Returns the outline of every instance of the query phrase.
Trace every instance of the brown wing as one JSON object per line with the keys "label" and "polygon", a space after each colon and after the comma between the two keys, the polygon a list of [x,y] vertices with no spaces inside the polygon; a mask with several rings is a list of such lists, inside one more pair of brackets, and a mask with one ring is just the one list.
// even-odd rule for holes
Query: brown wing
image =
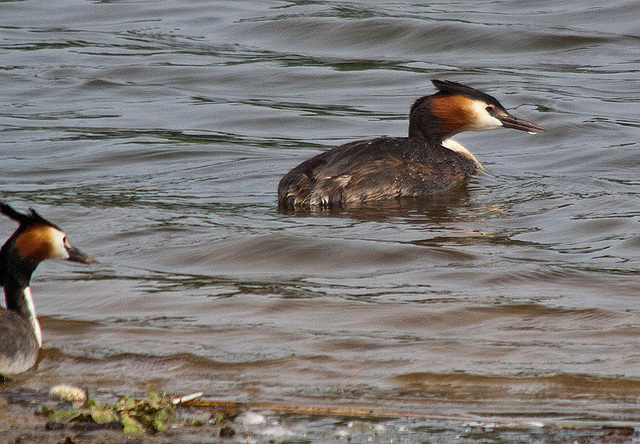
{"label": "brown wing", "polygon": [[308,160],[292,170],[281,180],[278,191],[279,204],[284,207],[313,206],[333,206],[372,200],[379,200],[407,196],[421,196],[450,189],[465,182],[469,176],[477,172],[477,166],[475,162],[460,154],[422,139],[412,138],[382,138],[374,140],[354,142],[341,146]]}

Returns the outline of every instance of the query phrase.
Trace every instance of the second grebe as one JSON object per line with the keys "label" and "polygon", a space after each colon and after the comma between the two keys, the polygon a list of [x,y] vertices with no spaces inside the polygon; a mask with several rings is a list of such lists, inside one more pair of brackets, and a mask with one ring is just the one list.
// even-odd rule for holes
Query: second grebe
{"label": "second grebe", "polygon": [[464,131],[480,131],[498,128],[511,128],[534,133],[545,132],[543,128],[535,124],[510,115],[494,97],[473,88],[451,81],[431,80],[439,92],[417,99],[410,109],[409,137],[385,137],[348,143],[316,156],[298,165],[282,178],[278,187],[278,202],[280,207],[285,209],[341,206],[375,200],[381,200],[402,197],[417,197],[454,188],[482,169],[481,165],[469,151],[449,137]]}
{"label": "second grebe", "polygon": [[35,365],[42,342],[41,330],[36,314],[30,288],[31,277],[39,263],[47,259],[60,259],[89,264],[97,262],[94,258],[85,254],[71,245],[60,228],[43,218],[33,210],[26,214],[20,213],[4,203],[0,203],[0,212],[20,223],[19,227],[0,249],[0,286],[4,286],[6,305],[6,309],[0,309],[0,376],[11,376],[23,372]]}

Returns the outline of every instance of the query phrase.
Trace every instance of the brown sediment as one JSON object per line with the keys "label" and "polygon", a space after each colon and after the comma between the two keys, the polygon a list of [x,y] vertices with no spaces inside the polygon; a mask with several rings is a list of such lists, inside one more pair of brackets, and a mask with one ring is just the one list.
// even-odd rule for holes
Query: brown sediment
{"label": "brown sediment", "polygon": [[[272,440],[267,431],[274,421],[296,431],[295,435],[306,436],[312,442],[336,441],[338,432],[351,433],[358,439],[368,434],[384,441],[386,434],[397,436],[400,424],[404,430],[401,434],[406,439],[416,441],[434,438],[446,442],[448,438],[463,436],[470,442],[484,442],[488,440],[521,441],[525,442],[543,437],[547,440],[562,442],[625,442],[638,437],[637,427],[627,424],[593,421],[588,423],[574,422],[543,423],[511,421],[506,417],[496,421],[475,421],[468,416],[440,415],[416,411],[359,407],[295,405],[266,402],[243,402],[223,400],[192,400],[179,403],[178,416],[171,428],[154,434],[136,435],[126,434],[112,424],[101,425],[89,422],[51,423],[47,415],[39,414],[43,405],[51,402],[44,394],[18,391],[4,394],[5,398],[0,398],[0,442],[11,442],[49,444],[67,443],[84,444],[136,442],[141,444],[209,442],[221,438],[257,438],[259,442]],[[263,425],[247,426],[233,420],[239,413],[250,410],[270,417]],[[317,417],[336,418],[319,427]]]}

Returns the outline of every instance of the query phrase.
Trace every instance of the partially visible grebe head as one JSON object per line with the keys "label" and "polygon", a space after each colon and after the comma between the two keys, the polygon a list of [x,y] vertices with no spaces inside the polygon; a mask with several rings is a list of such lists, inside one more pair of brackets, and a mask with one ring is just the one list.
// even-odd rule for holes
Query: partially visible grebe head
{"label": "partially visible grebe head", "polygon": [[409,137],[418,137],[439,142],[463,131],[480,131],[498,128],[511,128],[534,133],[546,132],[545,129],[535,124],[515,117],[509,114],[503,106],[493,97],[476,89],[455,82],[438,80],[431,80],[438,90],[436,94],[422,97],[414,102],[410,112]]}
{"label": "partially visible grebe head", "polygon": [[47,259],[60,259],[89,264],[98,262],[93,258],[71,245],[63,231],[54,224],[47,220],[31,209],[26,213],[20,213],[7,204],[0,203],[0,213],[20,223],[19,227],[3,246],[0,252],[0,284],[3,284],[3,277],[10,273],[19,273],[28,279],[39,263]]}

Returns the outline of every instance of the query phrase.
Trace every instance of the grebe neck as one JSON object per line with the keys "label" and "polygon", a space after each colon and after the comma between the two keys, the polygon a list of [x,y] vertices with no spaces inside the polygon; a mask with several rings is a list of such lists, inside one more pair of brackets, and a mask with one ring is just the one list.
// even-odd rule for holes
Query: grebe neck
{"label": "grebe neck", "polygon": [[39,347],[42,347],[42,334],[40,325],[36,314],[35,307],[31,291],[29,286],[12,285],[5,282],[5,297],[7,309],[15,312],[26,319],[31,326]]}
{"label": "grebe neck", "polygon": [[462,145],[454,140],[449,138],[442,141],[441,144],[444,147],[452,151],[459,153],[475,162],[475,163],[480,170],[484,170],[484,168],[471,152]]}

